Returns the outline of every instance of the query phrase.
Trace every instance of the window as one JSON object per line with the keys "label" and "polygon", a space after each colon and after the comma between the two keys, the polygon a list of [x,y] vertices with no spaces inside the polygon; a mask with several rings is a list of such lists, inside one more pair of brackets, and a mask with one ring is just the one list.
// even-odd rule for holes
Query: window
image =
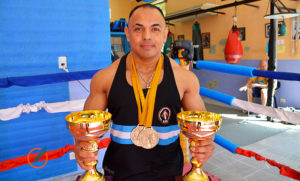
{"label": "window", "polygon": [[166,15],[166,1],[168,0],[156,0],[150,3],[160,8],[162,11],[165,17]]}

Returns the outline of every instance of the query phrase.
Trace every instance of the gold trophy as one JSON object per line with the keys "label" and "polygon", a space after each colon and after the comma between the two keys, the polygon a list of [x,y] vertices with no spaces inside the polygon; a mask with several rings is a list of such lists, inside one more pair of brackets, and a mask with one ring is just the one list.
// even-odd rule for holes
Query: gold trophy
{"label": "gold trophy", "polygon": [[[92,145],[92,149],[86,150],[88,149],[81,148],[85,151],[90,152],[95,152],[99,150],[96,140],[101,138],[110,128],[111,116],[109,112],[93,110],[89,110],[87,111],[83,111],[72,113],[66,116],[66,121],[67,127],[71,134],[74,136],[76,140],[85,141]],[[86,162],[83,164],[93,166],[93,169],[87,171],[80,177],[79,181],[105,181],[104,176],[96,170],[97,161],[92,162]]]}
{"label": "gold trophy", "polygon": [[[195,146],[197,141],[199,140],[203,140],[207,139],[207,137],[213,134],[219,130],[221,125],[222,119],[223,118],[219,115],[211,112],[201,111],[184,111],[186,112],[181,112],[177,114],[178,124],[183,134],[187,137],[193,139],[189,146]],[[209,181],[209,179],[207,175],[202,171],[201,166],[202,168],[202,163],[200,163],[194,158],[192,158],[191,161],[193,167],[183,178],[184,181]]]}

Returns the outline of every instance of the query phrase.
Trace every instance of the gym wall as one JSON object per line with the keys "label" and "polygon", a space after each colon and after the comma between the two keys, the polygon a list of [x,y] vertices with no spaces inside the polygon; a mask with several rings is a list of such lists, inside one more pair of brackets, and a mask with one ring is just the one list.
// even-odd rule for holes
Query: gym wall
{"label": "gym wall", "polygon": [[[246,40],[242,41],[242,45],[244,49],[244,53],[243,60],[268,59],[266,51],[267,43],[269,39],[265,37],[265,24],[271,21],[263,17],[270,12],[269,1],[258,1],[251,3],[260,7],[256,8],[244,5],[237,6],[237,27],[246,27]],[[224,49],[228,34],[233,24],[234,7],[229,8],[218,10],[227,14],[224,15],[220,14],[218,15],[198,18],[198,22],[201,24],[201,33],[210,32],[211,48],[209,49],[204,49],[205,59],[209,59],[220,60],[224,59]],[[294,41],[291,41],[291,30],[292,18],[285,19],[287,27],[287,36],[278,36],[278,40],[284,43],[278,46],[277,56],[278,60],[282,59],[289,60],[293,59],[298,61],[300,58],[300,46],[298,42],[297,54],[292,54],[293,46]],[[190,40],[192,39],[192,26],[195,20],[190,20],[192,21],[174,23],[176,27],[168,26],[175,35],[176,40],[178,35],[184,34],[185,39]],[[167,2],[167,13],[172,13],[184,9],[200,5],[199,1],[189,0],[174,0]],[[300,3],[295,1],[283,1],[287,7],[300,9]],[[207,0],[200,3],[208,3],[215,4],[218,6],[225,4],[232,3],[233,1],[217,1]],[[282,19],[278,20],[282,22]]]}
{"label": "gym wall", "polygon": [[[257,1],[259,2],[250,3],[259,6],[259,8],[250,7],[245,5],[237,6],[237,23],[238,27],[246,27],[246,36],[244,41],[241,41],[244,51],[243,60],[238,64],[243,66],[258,67],[260,59],[269,59],[266,50],[269,38],[265,38],[265,24],[271,21],[263,18],[270,11],[268,1]],[[201,24],[201,33],[210,32],[210,38],[211,44],[210,48],[204,49],[204,57],[206,61],[209,61],[221,63],[226,63],[224,60],[224,49],[229,31],[233,25],[234,7],[220,10],[222,12],[227,13],[224,15],[220,15],[198,18],[198,22]],[[246,77],[227,74],[204,70],[194,70],[201,83],[201,86],[210,88],[236,97],[241,99],[246,100],[246,96],[245,92],[239,92],[238,88],[245,84],[248,78]],[[295,41],[291,41],[291,33],[292,19],[290,18],[285,20],[287,28],[287,35],[283,36],[278,36],[278,43],[281,42],[277,47],[277,56],[278,62],[277,71],[300,73],[300,49],[299,40],[297,49],[293,48],[295,45]],[[300,101],[294,98],[300,90],[299,82],[293,81],[281,81],[281,87],[276,94],[278,106],[283,107],[293,107],[300,108]],[[174,23],[176,27],[169,26],[170,29],[175,35],[176,40],[178,35],[184,35],[185,39],[190,40],[192,39],[192,27],[195,21],[196,20],[189,20],[191,21]],[[167,1],[167,14],[196,6],[200,2],[191,0]],[[300,3],[295,1],[284,1],[286,6],[292,8],[300,9]],[[210,3],[215,4],[218,6],[229,3],[233,1],[210,1],[208,0],[200,3]],[[285,99],[285,102],[280,102],[280,99]]]}
{"label": "gym wall", "polygon": [[130,0],[109,0],[110,13],[111,15],[110,20],[111,22],[117,20],[119,20],[121,18],[125,18],[128,23],[128,17],[131,10],[132,4]]}
{"label": "gym wall", "polygon": [[[111,64],[110,53],[109,10],[109,0],[42,0],[15,0],[11,1],[0,2],[0,11],[0,78],[59,73],[65,72],[58,69],[58,56],[67,56],[68,60],[68,67],[70,72],[88,70],[100,69],[106,67]],[[11,159],[22,156],[26,156],[32,149],[46,147],[47,151],[55,150],[65,146],[74,144],[73,138],[66,127],[65,116],[69,113],[59,113],[51,114],[41,109],[38,113],[22,114],[20,118],[6,121],[0,121],[0,161]],[[28,103],[32,105],[41,101],[48,103],[68,101],[70,97],[69,92],[69,85],[67,81],[63,83],[26,87],[13,86],[9,88],[0,88],[0,109],[9,108]],[[49,160],[45,166],[39,169],[32,167],[28,164],[9,170],[0,173],[0,180],[37,180],[75,171],[77,171],[76,160],[69,160],[69,154],[65,154],[63,157],[53,160]],[[36,167],[44,164],[46,162],[42,161],[37,163],[31,163]],[[39,153],[38,149],[32,153]],[[79,84],[75,80],[75,84]]]}

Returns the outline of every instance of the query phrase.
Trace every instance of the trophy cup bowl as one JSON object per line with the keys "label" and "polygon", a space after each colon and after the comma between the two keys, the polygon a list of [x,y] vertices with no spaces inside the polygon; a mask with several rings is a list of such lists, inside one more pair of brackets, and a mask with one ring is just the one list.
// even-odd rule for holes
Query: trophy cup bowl
{"label": "trophy cup bowl", "polygon": [[[188,137],[192,139],[190,146],[195,146],[197,141],[199,140],[203,140],[207,139],[210,135],[212,135],[220,129],[222,118],[221,116],[215,113],[203,111],[185,111],[177,114],[177,116],[178,124],[183,134]],[[201,166],[202,168],[202,163],[200,163],[194,158],[192,158],[191,161],[193,168],[184,176],[183,180],[186,181],[209,181],[209,179],[207,175],[202,171]]]}
{"label": "trophy cup bowl", "polygon": [[[85,141],[92,145],[92,149],[87,150],[85,148],[84,151],[90,152],[94,152],[98,151],[98,145],[96,140],[101,138],[110,128],[111,116],[109,112],[94,110],[90,110],[86,111],[75,112],[70,114],[65,117],[68,130],[76,140]],[[103,175],[96,170],[97,161],[92,162],[86,162],[83,164],[94,166],[91,170],[86,171],[79,179],[81,181],[104,181],[105,179]]]}

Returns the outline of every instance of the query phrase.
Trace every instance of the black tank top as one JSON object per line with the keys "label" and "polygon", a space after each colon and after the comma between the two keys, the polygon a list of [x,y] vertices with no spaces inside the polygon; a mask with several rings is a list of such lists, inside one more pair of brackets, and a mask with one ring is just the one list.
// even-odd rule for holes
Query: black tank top
{"label": "black tank top", "polygon": [[138,124],[138,114],[137,105],[134,94],[133,87],[129,85],[126,79],[126,60],[127,54],[121,59],[113,81],[108,98],[108,110],[112,115],[111,138],[112,140],[105,154],[103,166],[106,175],[113,175],[115,181],[121,180],[140,181],[174,180],[174,176],[181,176],[183,167],[183,156],[179,141],[179,129],[176,117],[177,113],[180,112],[181,103],[172,68],[168,57],[164,55],[164,74],[162,82],[158,85],[152,124],[153,128],[158,132],[160,139],[157,146],[149,150],[133,145],[130,139],[130,133]]}

